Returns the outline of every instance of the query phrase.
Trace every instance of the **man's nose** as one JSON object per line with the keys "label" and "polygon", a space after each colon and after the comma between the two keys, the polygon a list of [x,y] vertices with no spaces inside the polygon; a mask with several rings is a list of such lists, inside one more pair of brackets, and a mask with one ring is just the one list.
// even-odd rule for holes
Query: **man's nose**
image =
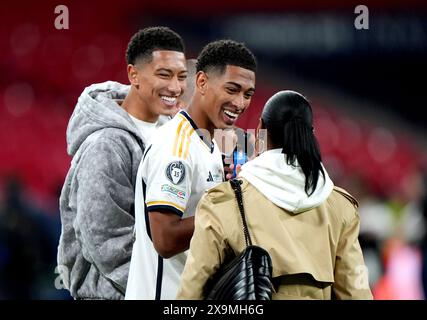
{"label": "man's nose", "polygon": [[179,81],[176,77],[175,77],[171,79],[168,86],[168,90],[175,95],[179,95],[183,92],[184,88],[181,85]]}
{"label": "man's nose", "polygon": [[245,100],[243,96],[243,92],[242,94],[238,94],[233,101],[233,104],[237,109],[242,110],[245,108]]}

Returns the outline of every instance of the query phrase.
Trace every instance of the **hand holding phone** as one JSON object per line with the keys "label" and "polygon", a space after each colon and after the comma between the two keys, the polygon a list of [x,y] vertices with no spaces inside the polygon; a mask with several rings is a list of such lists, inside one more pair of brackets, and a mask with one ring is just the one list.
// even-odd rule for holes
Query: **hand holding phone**
{"label": "hand holding phone", "polygon": [[247,154],[242,150],[239,150],[236,148],[233,153],[233,163],[234,165],[232,178],[235,178],[237,175],[237,165],[241,165],[245,164],[248,160]]}

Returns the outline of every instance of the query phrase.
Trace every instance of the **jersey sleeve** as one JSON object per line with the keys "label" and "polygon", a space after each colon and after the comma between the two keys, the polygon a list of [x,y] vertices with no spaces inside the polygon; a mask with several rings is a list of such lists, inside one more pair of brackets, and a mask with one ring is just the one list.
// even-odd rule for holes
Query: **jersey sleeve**
{"label": "jersey sleeve", "polygon": [[185,159],[174,156],[169,152],[167,146],[162,147],[153,148],[147,152],[144,162],[144,169],[143,173],[145,188],[145,200],[148,212],[162,210],[169,210],[181,216],[183,215],[191,194],[192,168],[189,158]]}

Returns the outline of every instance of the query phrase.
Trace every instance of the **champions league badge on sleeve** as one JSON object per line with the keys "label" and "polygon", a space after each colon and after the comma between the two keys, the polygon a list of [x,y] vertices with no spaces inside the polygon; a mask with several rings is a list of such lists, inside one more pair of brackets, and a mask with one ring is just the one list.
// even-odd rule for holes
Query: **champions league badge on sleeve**
{"label": "champions league badge on sleeve", "polygon": [[184,164],[180,161],[174,161],[176,162],[172,162],[167,166],[166,171],[166,176],[173,184],[177,185],[181,183],[184,180],[185,176],[185,168]]}

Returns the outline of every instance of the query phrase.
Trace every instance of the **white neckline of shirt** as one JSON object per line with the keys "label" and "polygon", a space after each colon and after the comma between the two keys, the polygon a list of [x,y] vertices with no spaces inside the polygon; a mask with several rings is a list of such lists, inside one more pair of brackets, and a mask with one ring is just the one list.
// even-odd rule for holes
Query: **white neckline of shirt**
{"label": "white neckline of shirt", "polygon": [[131,119],[137,124],[144,126],[152,127],[156,127],[158,123],[158,121],[154,122],[149,122],[141,120],[136,118],[130,114],[128,113]]}

